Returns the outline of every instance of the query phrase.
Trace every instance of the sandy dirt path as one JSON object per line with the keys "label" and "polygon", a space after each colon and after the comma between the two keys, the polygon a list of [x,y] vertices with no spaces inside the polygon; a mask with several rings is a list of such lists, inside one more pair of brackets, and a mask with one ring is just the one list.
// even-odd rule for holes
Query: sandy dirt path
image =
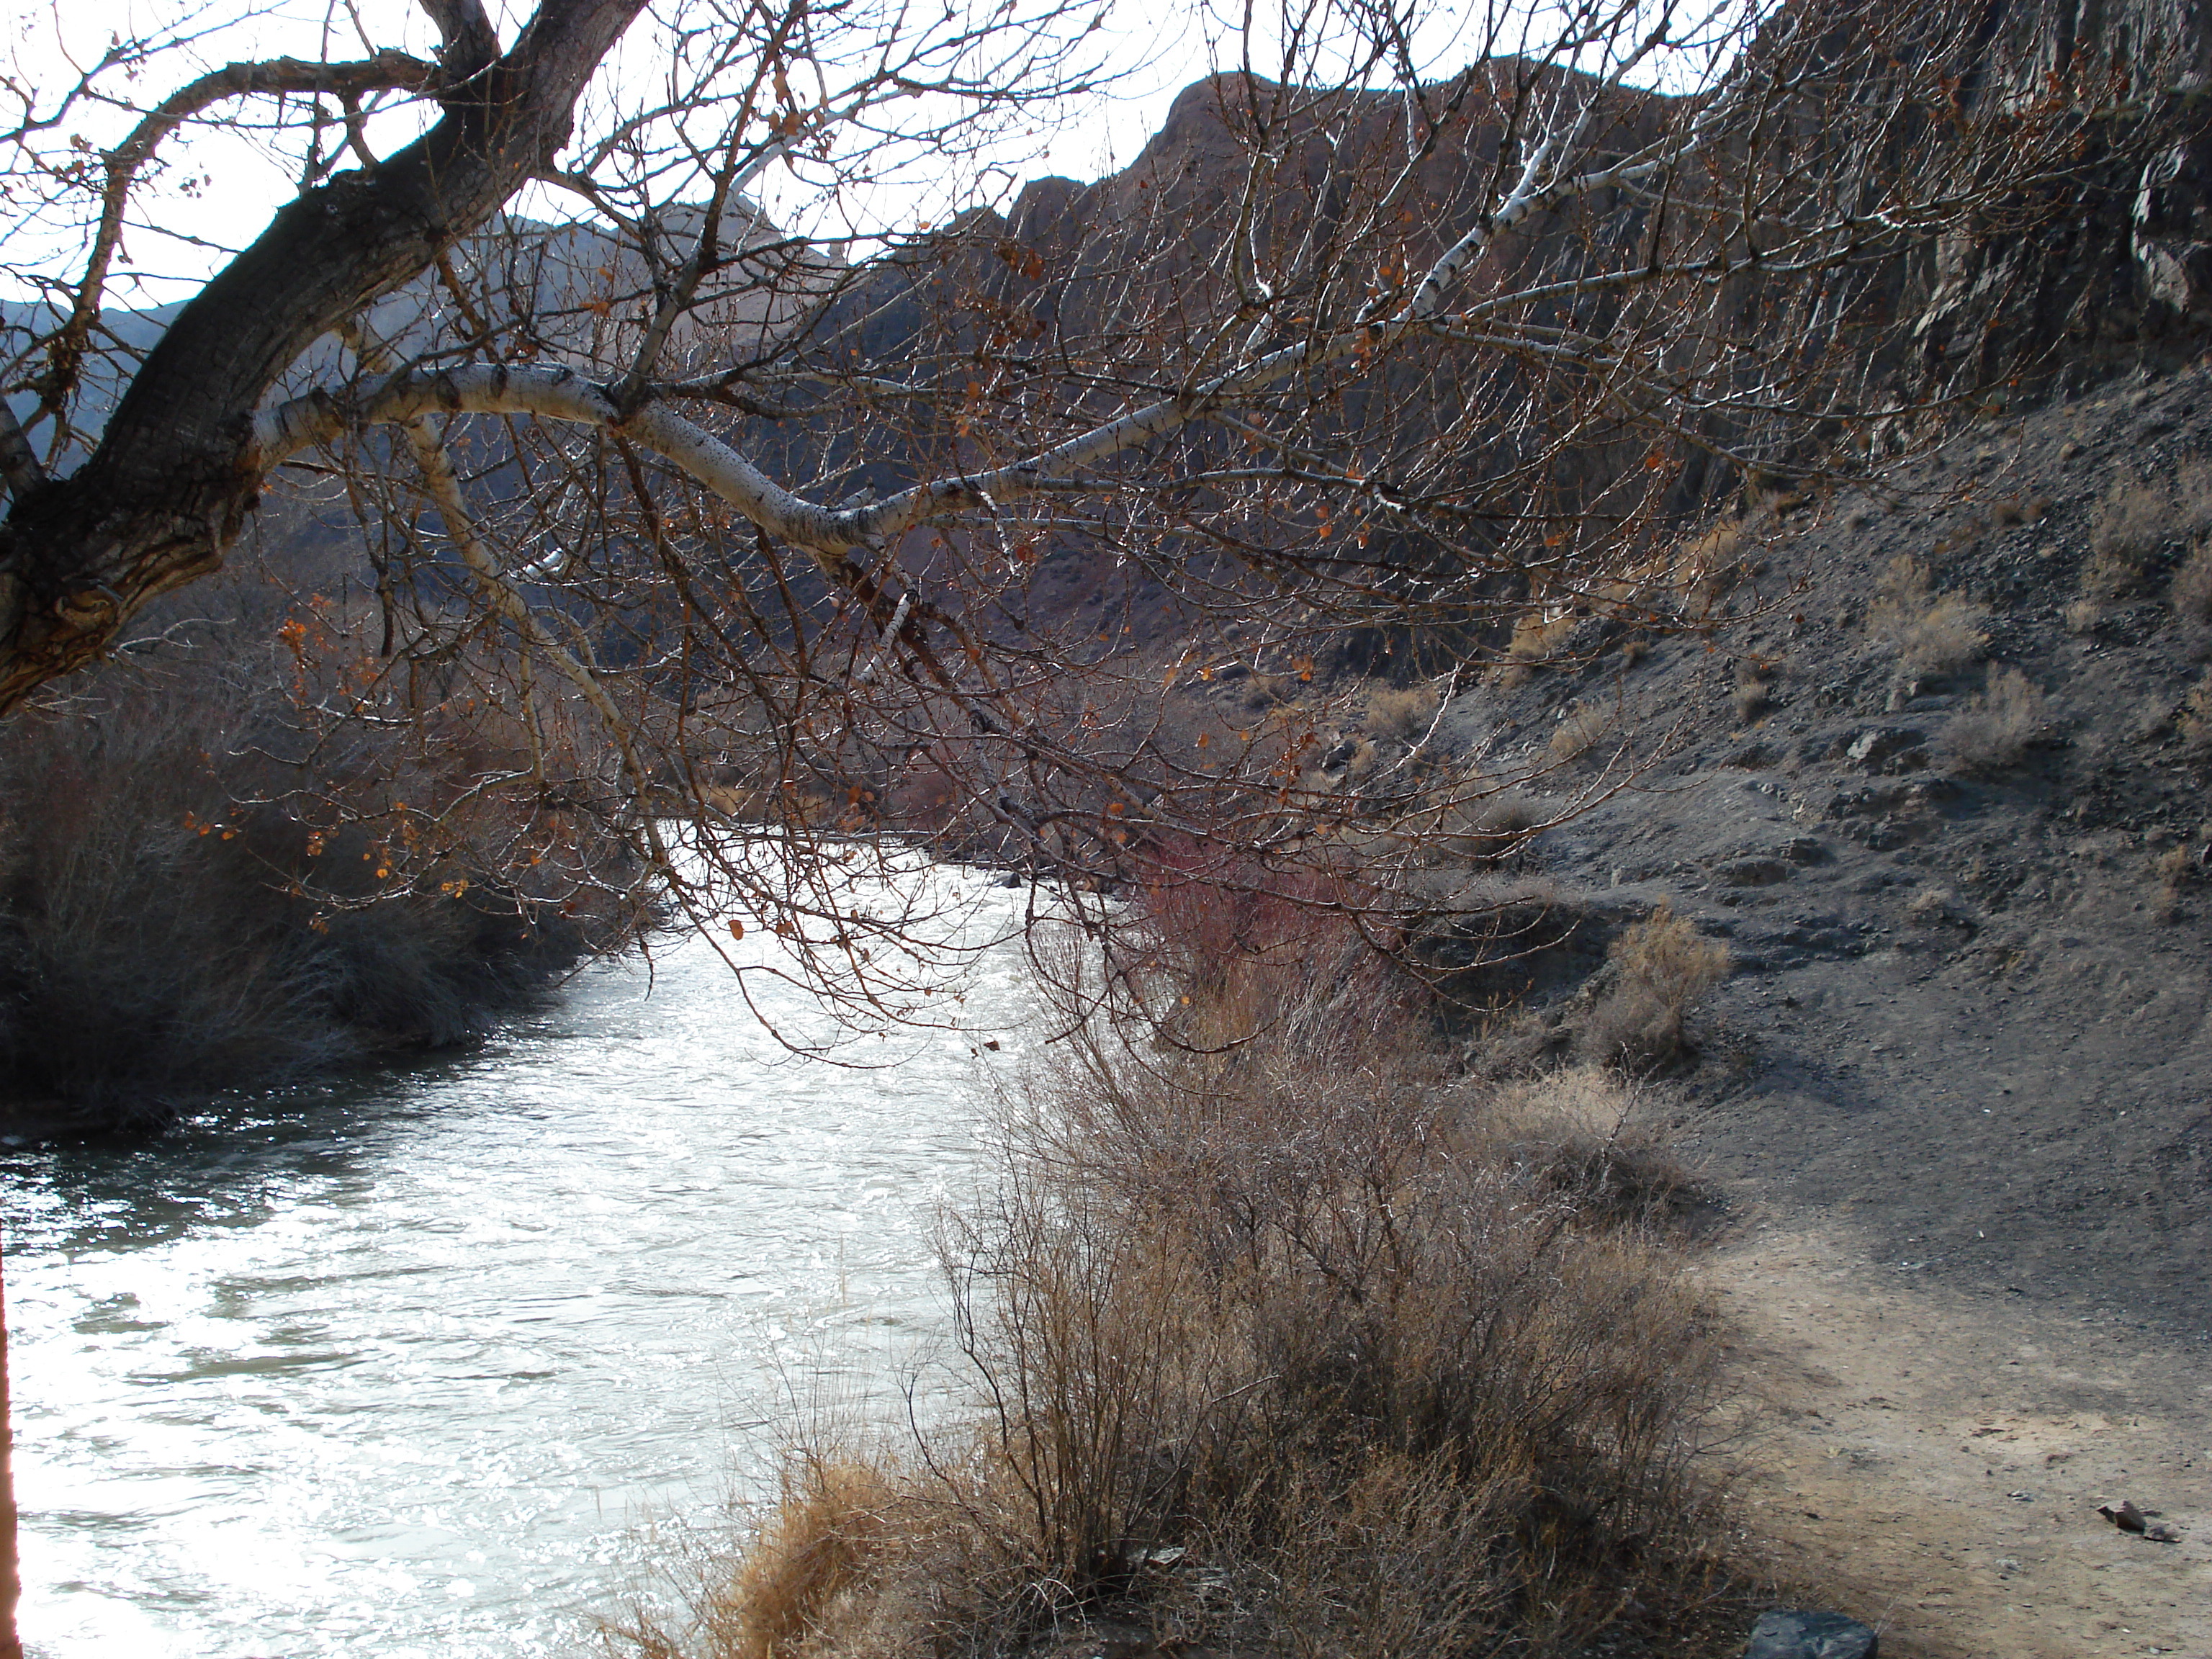
{"label": "sandy dirt path", "polygon": [[[1736,1356],[1759,1419],[1743,1448],[1745,1529],[1773,1541],[1782,1578],[1832,1586],[1837,1605],[1881,1629],[1883,1653],[1901,1659],[2086,1659],[2158,1653],[2212,1659],[2212,1355],[2185,1345],[2029,1309],[2019,1296],[1972,1296],[1928,1280],[1904,1263],[1877,1263],[1862,1237],[1754,1217],[1716,1251],[1712,1281],[1739,1331]],[[2096,1511],[2125,1496],[2181,1534],[2172,1545],[2121,1533]]]}

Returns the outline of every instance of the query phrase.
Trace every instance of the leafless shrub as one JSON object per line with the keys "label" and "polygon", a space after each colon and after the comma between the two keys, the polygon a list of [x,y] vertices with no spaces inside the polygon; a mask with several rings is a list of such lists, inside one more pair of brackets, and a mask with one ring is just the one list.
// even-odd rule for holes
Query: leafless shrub
{"label": "leafless shrub", "polygon": [[1951,674],[1978,657],[1987,641],[1980,629],[1983,611],[1953,594],[1932,594],[1929,568],[1924,562],[1907,555],[1893,559],[1877,580],[1877,598],[1868,606],[1868,631],[1896,649],[1899,676],[1912,680]]}
{"label": "leafless shrub", "polygon": [[2171,921],[2178,912],[2185,893],[2197,884],[2202,867],[2198,858],[2186,844],[2167,848],[2153,860],[2151,874],[2155,884],[2154,910],[2160,921]]}
{"label": "leafless shrub", "polygon": [[[1046,1050],[1005,1100],[1002,1177],[992,1201],[948,1231],[959,1354],[981,1404],[978,1422],[933,1430],[895,1476],[896,1494],[819,1507],[808,1482],[746,1563],[724,1571],[720,1604],[760,1609],[686,1638],[656,1628],[647,1654],[756,1659],[765,1651],[873,1656],[1007,1652],[1106,1617],[1194,1646],[1296,1654],[1578,1653],[1636,1597],[1638,1618],[1663,1623],[1696,1599],[1717,1534],[1698,1448],[1717,1395],[1717,1341],[1663,1224],[1688,1178],[1638,1123],[1632,1090],[1590,1071],[1492,1090],[1455,1085],[1421,1035],[1417,1008],[1383,980],[1345,981],[1322,952],[1245,955],[1237,974],[1197,988],[1176,1042],[1126,1041],[1094,1022]],[[896,1547],[872,1529],[891,1515]],[[1178,921],[1161,953],[1180,957]]]}
{"label": "leafless shrub", "polygon": [[2183,464],[2171,477],[2146,481],[2124,477],[2114,482],[2093,516],[2090,539],[2092,557],[2084,570],[2081,586],[2085,599],[2112,600],[2132,597],[2142,592],[2158,560],[2170,542],[2192,538],[2212,524],[2212,463],[2194,457]]}
{"label": "leafless shrub", "polygon": [[1579,1208],[1623,1221],[1649,1222],[1677,1211],[1698,1193],[1697,1180],[1647,1119],[1644,1090],[1612,1068],[1585,1064],[1515,1079],[1500,1085],[1485,1121],[1492,1146],[1559,1189],[1572,1194]]}
{"label": "leafless shrub", "polygon": [[1567,709],[1557,724],[1549,742],[1549,755],[1553,763],[1565,765],[1577,760],[1603,742],[1615,727],[1615,712],[1605,703],[1577,702]]}
{"label": "leafless shrub", "polygon": [[1436,714],[1441,700],[1435,686],[1416,685],[1408,687],[1380,689],[1370,694],[1367,701],[1366,722],[1369,730],[1380,737],[1407,741],[1422,734]]}
{"label": "leafless shrub", "polygon": [[2169,591],[2169,599],[2175,614],[2187,620],[2200,623],[2212,622],[2212,541],[2200,540],[2174,575]]}
{"label": "leafless shrub", "polygon": [[1595,1060],[1645,1066],[1662,1064],[1680,1055],[1686,1047],[1688,1018],[1696,1006],[1730,971],[1727,947],[1701,936],[1689,921],[1676,916],[1663,901],[1648,917],[1625,930],[1610,951],[1611,982],[1599,997],[1584,1022],[1583,1048]]}
{"label": "leafless shrub", "polygon": [[1993,775],[2018,765],[2043,718],[2043,700],[2022,671],[1991,665],[1987,672],[1985,688],[1950,719],[1939,740],[1940,751],[1954,769],[1972,775]]}
{"label": "leafless shrub", "polygon": [[1571,607],[1555,605],[1532,610],[1516,621],[1507,647],[1507,660],[1493,672],[1493,679],[1507,688],[1526,684],[1534,668],[1551,662],[1572,631],[1578,619]]}
{"label": "leafless shrub", "polygon": [[[399,1048],[452,1046],[479,1036],[581,952],[581,925],[531,902],[395,813],[387,788],[434,811],[453,799],[438,776],[412,765],[405,747],[320,753],[299,744],[288,722],[291,704],[266,659],[215,641],[170,659],[154,653],[109,666],[64,710],[19,713],[0,735],[0,1093],[40,1104],[42,1115],[104,1128],[159,1120],[179,1098],[233,1085],[279,1086],[309,1073]],[[447,732],[453,751],[477,759],[459,732]]]}
{"label": "leafless shrub", "polygon": [[2106,614],[2106,605],[2102,600],[2092,598],[2081,598],[2070,602],[2062,611],[2062,621],[2068,632],[2080,635],[2093,635]]}
{"label": "leafless shrub", "polygon": [[2192,755],[2201,756],[2212,751],[2212,670],[2188,693],[2176,722],[2186,750]]}
{"label": "leafless shrub", "polygon": [[1909,920],[1919,927],[1934,927],[1953,919],[1954,894],[1948,888],[1930,886],[1920,889],[1907,904],[1906,914]]}
{"label": "leafless shrub", "polygon": [[1735,670],[1735,684],[1731,701],[1740,723],[1748,724],[1770,708],[1774,665],[1756,657],[1740,660]]}

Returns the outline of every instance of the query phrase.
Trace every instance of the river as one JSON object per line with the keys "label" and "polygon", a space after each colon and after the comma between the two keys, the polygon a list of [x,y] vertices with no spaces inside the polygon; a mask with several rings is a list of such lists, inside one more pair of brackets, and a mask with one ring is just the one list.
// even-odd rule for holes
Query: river
{"label": "river", "polygon": [[[595,1624],[650,1583],[655,1528],[694,1528],[759,1485],[777,1440],[813,1413],[885,1411],[945,1316],[929,1243],[934,1214],[973,1177],[979,1074],[1013,1055],[1021,955],[1005,945],[976,955],[952,1030],[895,1033],[844,1050],[863,1070],[792,1059],[747,1009],[721,957],[695,935],[637,963],[593,967],[548,1009],[476,1053],[301,1095],[222,1101],[150,1145],[2,1155],[27,1646],[49,1659],[271,1659],[343,1652],[383,1659],[504,1659],[590,1649]],[[927,875],[964,905],[967,943],[1005,934],[1025,895],[990,889],[971,871]],[[823,1014],[797,991],[758,981],[754,994],[786,1036],[820,1030]],[[775,946],[756,927],[740,950],[758,962]]]}

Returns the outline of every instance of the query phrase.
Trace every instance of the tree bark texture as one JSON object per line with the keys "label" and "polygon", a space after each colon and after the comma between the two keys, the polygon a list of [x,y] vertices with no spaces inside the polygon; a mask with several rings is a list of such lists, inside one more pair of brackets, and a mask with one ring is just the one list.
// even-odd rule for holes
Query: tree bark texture
{"label": "tree bark texture", "polygon": [[0,714],[15,707],[40,685],[97,655],[148,601],[216,569],[256,499],[263,475],[253,462],[252,415],[279,377],[318,338],[410,278],[495,212],[566,143],[575,103],[605,55],[642,9],[645,0],[547,0],[507,52],[455,82],[431,131],[373,169],[343,173],[285,206],[260,236],[185,307],[138,371],[83,467],[19,499],[0,533]]}
{"label": "tree bark texture", "polygon": [[0,1659],[23,1659],[17,1620],[21,1589],[17,1518],[12,1462],[12,1423],[3,1270],[0,1272]]}

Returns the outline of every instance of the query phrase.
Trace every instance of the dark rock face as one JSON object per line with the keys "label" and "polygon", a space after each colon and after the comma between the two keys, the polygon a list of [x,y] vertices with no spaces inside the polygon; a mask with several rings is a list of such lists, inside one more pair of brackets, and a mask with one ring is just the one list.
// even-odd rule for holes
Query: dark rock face
{"label": "dark rock face", "polygon": [[1789,879],[1792,872],[1790,865],[1778,859],[1753,857],[1735,860],[1719,866],[1715,873],[1724,884],[1735,887],[1754,887],[1771,885]]}
{"label": "dark rock face", "polygon": [[2081,105],[2082,155],[2094,163],[2086,177],[2047,204],[2045,222],[2027,234],[1991,234],[1982,226],[1952,228],[1932,248],[1931,276],[1911,326],[1933,379],[1956,384],[2055,349],[2063,350],[2061,380],[2091,379],[2104,362],[2183,357],[2212,318],[2212,132],[2203,105],[2212,82],[2212,13],[2179,0],[2015,0],[1990,7],[1977,51],[1960,69],[1965,109],[1990,115],[2063,95]]}
{"label": "dark rock face", "polygon": [[1878,1634],[1863,1623],[1828,1611],[1771,1611],[1758,1620],[1745,1654],[1745,1659],[1877,1659]]}

